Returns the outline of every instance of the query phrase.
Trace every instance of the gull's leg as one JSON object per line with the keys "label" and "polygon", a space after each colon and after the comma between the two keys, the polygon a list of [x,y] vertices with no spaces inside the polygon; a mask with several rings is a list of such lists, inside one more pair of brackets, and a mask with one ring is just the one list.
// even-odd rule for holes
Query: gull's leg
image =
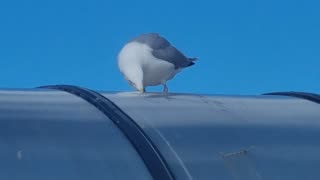
{"label": "gull's leg", "polygon": [[141,93],[145,93],[146,92],[145,88],[140,88],[142,89],[139,89],[140,94]]}
{"label": "gull's leg", "polygon": [[166,83],[164,83],[163,86],[163,93],[166,95],[168,95],[168,91],[169,91]]}

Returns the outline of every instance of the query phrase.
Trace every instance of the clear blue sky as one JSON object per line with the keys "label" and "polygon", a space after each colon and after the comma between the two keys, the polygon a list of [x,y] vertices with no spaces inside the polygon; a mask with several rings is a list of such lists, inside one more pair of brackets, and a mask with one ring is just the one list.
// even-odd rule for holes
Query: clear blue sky
{"label": "clear blue sky", "polygon": [[[177,75],[175,79],[169,82],[169,91],[175,92],[222,94],[259,94],[265,92],[286,90],[320,92],[320,1],[275,0],[261,1],[244,0],[204,1],[165,0],[157,1],[143,0],[139,1],[127,0],[56,0],[52,1],[38,0],[12,0],[8,1],[0,1],[0,88],[29,88],[51,84],[72,84],[100,90],[113,91],[128,91],[132,90],[118,70],[116,57],[119,51],[126,41],[142,33],[151,32],[158,32],[169,39],[173,44],[189,56],[195,56],[200,59],[197,64]],[[161,90],[161,88],[153,88],[150,90]]]}

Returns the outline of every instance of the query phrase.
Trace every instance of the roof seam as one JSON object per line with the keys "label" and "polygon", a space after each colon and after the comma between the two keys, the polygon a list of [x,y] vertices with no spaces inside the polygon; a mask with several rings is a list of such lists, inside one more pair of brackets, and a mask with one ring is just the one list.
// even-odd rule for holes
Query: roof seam
{"label": "roof seam", "polygon": [[167,163],[163,157],[160,152],[151,140],[139,125],[135,121],[113,102],[107,98],[96,92],[92,90],[75,86],[69,85],[53,85],[49,86],[43,86],[38,88],[54,89],[64,91],[79,97],[90,103],[98,109],[110,119],[124,134],[134,147],[144,162],[147,168],[152,176],[155,180],[175,180],[174,176],[170,170]]}
{"label": "roof seam", "polygon": [[320,95],[312,93],[300,92],[288,91],[290,92],[274,92],[262,94],[263,95],[276,95],[285,96],[294,97],[307,100],[311,101],[315,103],[320,104]]}

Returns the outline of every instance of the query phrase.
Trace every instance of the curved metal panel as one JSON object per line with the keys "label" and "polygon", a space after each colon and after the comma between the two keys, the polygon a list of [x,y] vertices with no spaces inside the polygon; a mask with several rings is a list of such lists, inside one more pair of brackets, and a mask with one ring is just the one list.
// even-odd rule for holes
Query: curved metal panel
{"label": "curved metal panel", "polygon": [[320,104],[320,95],[312,93],[300,92],[274,92],[270,93],[266,93],[262,95],[276,95],[287,96],[300,98],[312,101],[313,102]]}
{"label": "curved metal panel", "polygon": [[106,179],[136,179],[151,180],[152,177],[139,155],[129,141],[111,120],[93,106],[82,99],[62,91],[50,90],[42,90],[0,90],[0,179],[11,180],[31,179],[34,180],[97,180]]}
{"label": "curved metal panel", "polygon": [[105,98],[97,93],[87,89],[79,89],[73,86],[64,86],[66,92],[51,90],[34,90],[30,91],[0,90],[0,178],[13,180],[22,179],[77,179],[81,180],[106,178],[111,179],[152,179],[151,171],[146,168],[155,167],[150,161],[148,165],[142,158],[148,158],[149,152],[141,149],[138,153],[138,148],[147,148],[141,145],[137,148],[129,138],[133,138],[135,145],[140,143],[130,128],[137,128],[148,141],[159,158],[163,158],[164,165],[168,164],[175,179],[188,180],[202,180],[213,179],[226,180],[235,179],[258,180],[262,179],[287,180],[313,179],[320,176],[318,169],[320,165],[320,120],[319,105],[309,100],[287,96],[214,96],[175,94],[166,95],[155,93],[138,94],[134,93],[104,93]]}
{"label": "curved metal panel", "polygon": [[111,101],[98,93],[91,90],[74,86],[68,85],[56,85],[52,86],[44,86],[40,88],[55,89],[65,91],[80,97],[87,101],[96,107],[115,123],[117,125],[130,141],[137,151],[145,163],[151,174],[155,180],[173,180],[174,178],[161,154],[153,143],[140,127],[136,124],[134,120],[125,113],[117,106]]}
{"label": "curved metal panel", "polygon": [[232,175],[237,179],[248,179],[299,180],[306,177],[311,179],[315,177],[320,177],[320,173],[317,169],[320,164],[320,140],[320,116],[319,105],[303,99],[283,96],[210,96],[175,94],[164,95],[156,93],[139,94],[135,93],[119,93],[115,94],[103,93],[106,97],[114,102],[140,125],[157,146],[166,159],[177,179],[202,180],[212,179],[227,180],[233,179]]}

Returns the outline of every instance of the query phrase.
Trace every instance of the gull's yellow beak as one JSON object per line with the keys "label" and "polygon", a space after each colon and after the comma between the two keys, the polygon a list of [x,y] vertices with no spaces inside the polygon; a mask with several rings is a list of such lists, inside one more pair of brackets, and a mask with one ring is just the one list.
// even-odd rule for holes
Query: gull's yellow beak
{"label": "gull's yellow beak", "polygon": [[139,89],[140,94],[141,93],[144,93],[146,91],[144,90],[146,89],[143,88]]}

